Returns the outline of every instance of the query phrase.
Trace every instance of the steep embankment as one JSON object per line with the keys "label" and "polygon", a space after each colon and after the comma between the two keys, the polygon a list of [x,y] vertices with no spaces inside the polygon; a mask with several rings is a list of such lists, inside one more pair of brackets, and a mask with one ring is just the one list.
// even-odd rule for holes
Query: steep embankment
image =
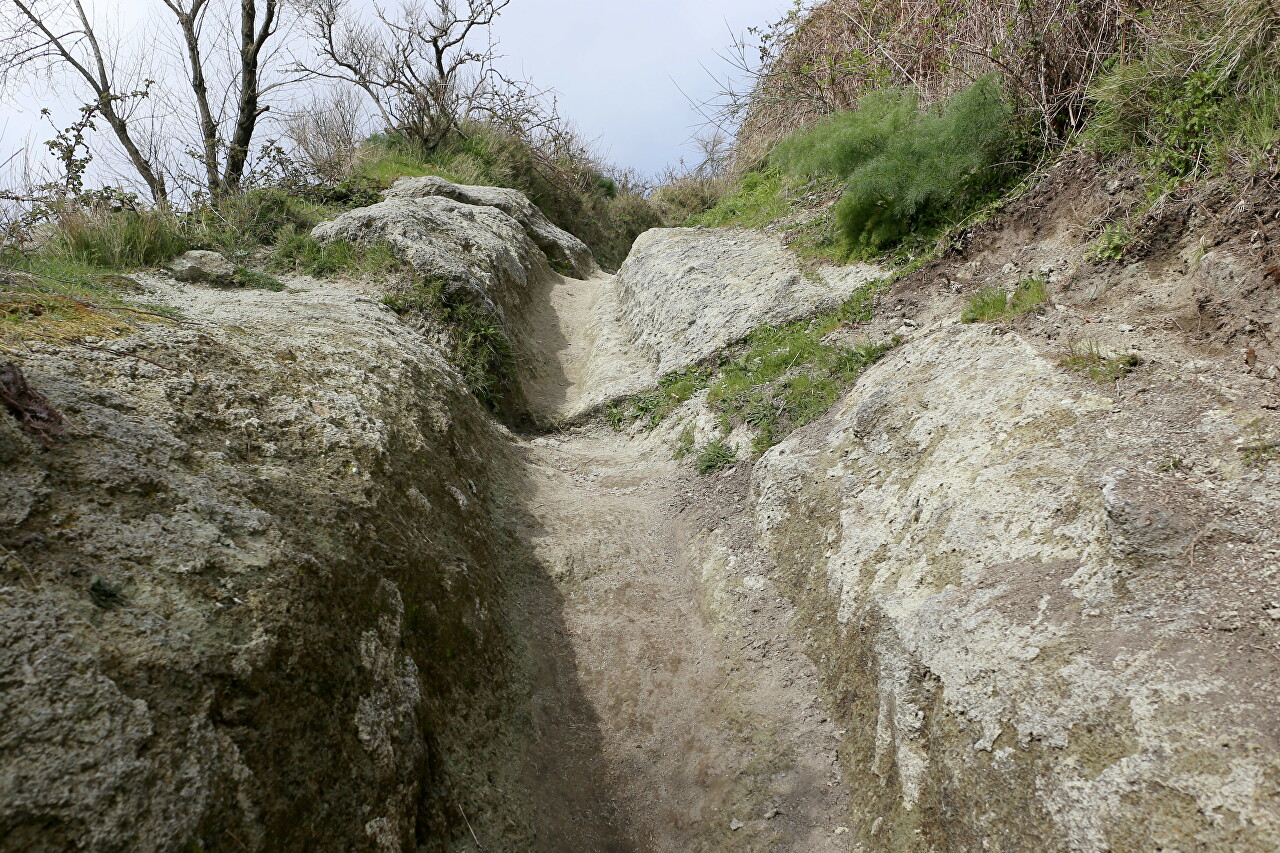
{"label": "steep embankment", "polygon": [[[202,849],[557,850],[1274,850],[1280,842],[1276,683],[1280,494],[1274,447],[1280,403],[1265,346],[1240,363],[1235,336],[1276,331],[1239,305],[1260,270],[1230,241],[1199,251],[1204,230],[1185,222],[1141,262],[1122,268],[1088,260],[1079,235],[1093,203],[1055,190],[887,292],[872,323],[830,336],[849,341],[902,340],[829,414],[765,453],[706,478],[670,459],[679,438],[705,444],[724,430],[704,391],[651,429],[646,419],[619,433],[588,418],[593,407],[709,356],[762,323],[780,323],[839,302],[876,273],[870,268],[804,274],[772,237],[711,229],[650,232],[617,277],[604,276],[518,196],[428,181],[403,183],[384,204],[345,215],[318,234],[389,243],[443,296],[488,312],[511,342],[519,369],[508,420],[578,425],[541,435],[514,436],[479,408],[441,354],[445,331],[429,310],[398,317],[346,285],[261,295],[146,283],[200,325],[148,330],[114,345],[163,364],[37,350],[22,366],[81,431],[49,454],[7,419],[0,426],[4,497],[0,747],[0,849]],[[1044,277],[1052,301],[1031,313],[974,326],[957,322],[966,294],[984,283],[1012,289],[1031,275]],[[1206,340],[1188,334],[1187,314],[1220,319]],[[749,456],[750,422],[726,438]]]}

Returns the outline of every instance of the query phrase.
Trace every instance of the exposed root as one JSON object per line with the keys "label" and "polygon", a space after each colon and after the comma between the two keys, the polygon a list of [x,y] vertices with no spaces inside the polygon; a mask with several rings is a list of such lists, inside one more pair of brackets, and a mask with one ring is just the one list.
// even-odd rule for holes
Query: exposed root
{"label": "exposed root", "polygon": [[38,437],[47,449],[52,449],[56,444],[55,440],[66,437],[67,431],[65,419],[42,394],[31,388],[20,368],[13,362],[0,362],[0,402],[17,419],[24,430]]}

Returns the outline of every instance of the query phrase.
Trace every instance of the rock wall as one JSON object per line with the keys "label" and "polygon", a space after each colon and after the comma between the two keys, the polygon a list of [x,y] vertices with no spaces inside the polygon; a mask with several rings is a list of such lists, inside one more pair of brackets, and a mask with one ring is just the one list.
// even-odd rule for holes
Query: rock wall
{"label": "rock wall", "polygon": [[[841,758],[855,795],[850,827],[861,850],[1264,851],[1280,847],[1277,677],[1270,599],[1280,567],[1280,473],[1273,466],[1245,467],[1234,448],[1246,437],[1252,401],[1156,372],[1123,402],[1115,390],[1067,373],[1019,337],[986,327],[942,326],[921,334],[870,370],[824,424],[798,434],[769,452],[754,468],[752,494],[758,539],[777,563],[780,582],[801,608],[810,653],[818,663],[846,736]],[[1181,476],[1161,462],[1175,452],[1187,467]]]}
{"label": "rock wall", "polygon": [[[531,705],[532,684],[555,653],[555,626],[521,627],[549,594],[527,549],[510,535],[519,475],[506,434],[467,392],[430,334],[415,332],[376,300],[339,288],[277,293],[213,290],[148,278],[150,297],[180,308],[189,323],[151,325],[106,347],[118,355],[35,344],[21,366],[75,427],[71,436],[50,452],[5,414],[0,427],[0,851],[335,850],[446,850],[470,843],[472,824],[512,849],[536,849],[595,830],[558,795],[555,766],[572,748],[550,753],[538,738],[558,738],[555,721]],[[575,707],[571,672],[542,696],[553,708]],[[607,797],[606,786],[588,782],[589,796]]]}

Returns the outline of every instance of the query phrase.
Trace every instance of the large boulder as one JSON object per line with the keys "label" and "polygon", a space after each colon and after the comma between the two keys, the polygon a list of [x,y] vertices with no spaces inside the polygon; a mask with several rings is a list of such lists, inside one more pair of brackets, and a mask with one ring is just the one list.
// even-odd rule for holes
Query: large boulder
{"label": "large boulder", "polygon": [[640,237],[617,275],[615,286],[616,318],[629,342],[655,364],[657,376],[679,370],[739,340],[761,325],[778,325],[839,304],[855,290],[883,274],[877,266],[861,265],[807,272],[801,268],[795,254],[784,247],[778,238],[750,230],[684,229],[653,229]]}
{"label": "large boulder", "polygon": [[493,207],[505,213],[517,221],[531,239],[546,255],[553,268],[558,272],[574,278],[586,278],[598,271],[598,266],[590,250],[582,241],[555,225],[525,195],[514,189],[496,187],[457,185],[435,175],[417,178],[401,178],[385,194],[386,199],[417,199],[435,197],[447,198],[470,205]]}
{"label": "large boulder", "polygon": [[[774,447],[755,467],[752,484],[758,534],[802,612],[802,624],[846,735],[841,755],[855,792],[851,844],[865,850],[1272,851],[1280,848],[1278,706],[1275,641],[1276,518],[1280,518],[1280,469],[1242,466],[1235,446],[1248,437],[1248,400],[1187,391],[1170,376],[1131,379],[1128,397],[1063,370],[1015,335],[993,335],[988,327],[950,326],[917,338],[870,369],[830,419]],[[1160,459],[1183,458],[1197,473],[1189,477]]]}

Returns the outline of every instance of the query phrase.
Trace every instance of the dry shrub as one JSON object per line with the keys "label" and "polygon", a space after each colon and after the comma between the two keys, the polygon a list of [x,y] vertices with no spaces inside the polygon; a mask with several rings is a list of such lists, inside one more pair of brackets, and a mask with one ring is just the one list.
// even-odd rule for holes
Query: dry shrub
{"label": "dry shrub", "polygon": [[1040,113],[1045,140],[1061,139],[1082,126],[1086,87],[1108,60],[1142,37],[1148,27],[1152,4],[1129,0],[858,0],[828,0],[810,8],[799,8],[760,34],[761,65],[750,93],[726,103],[741,125],[738,143],[738,167],[753,165],[781,138],[834,112],[853,109],[864,92],[889,86],[909,86],[928,104],[949,96],[985,74],[998,71],[1006,80],[1009,90]]}

